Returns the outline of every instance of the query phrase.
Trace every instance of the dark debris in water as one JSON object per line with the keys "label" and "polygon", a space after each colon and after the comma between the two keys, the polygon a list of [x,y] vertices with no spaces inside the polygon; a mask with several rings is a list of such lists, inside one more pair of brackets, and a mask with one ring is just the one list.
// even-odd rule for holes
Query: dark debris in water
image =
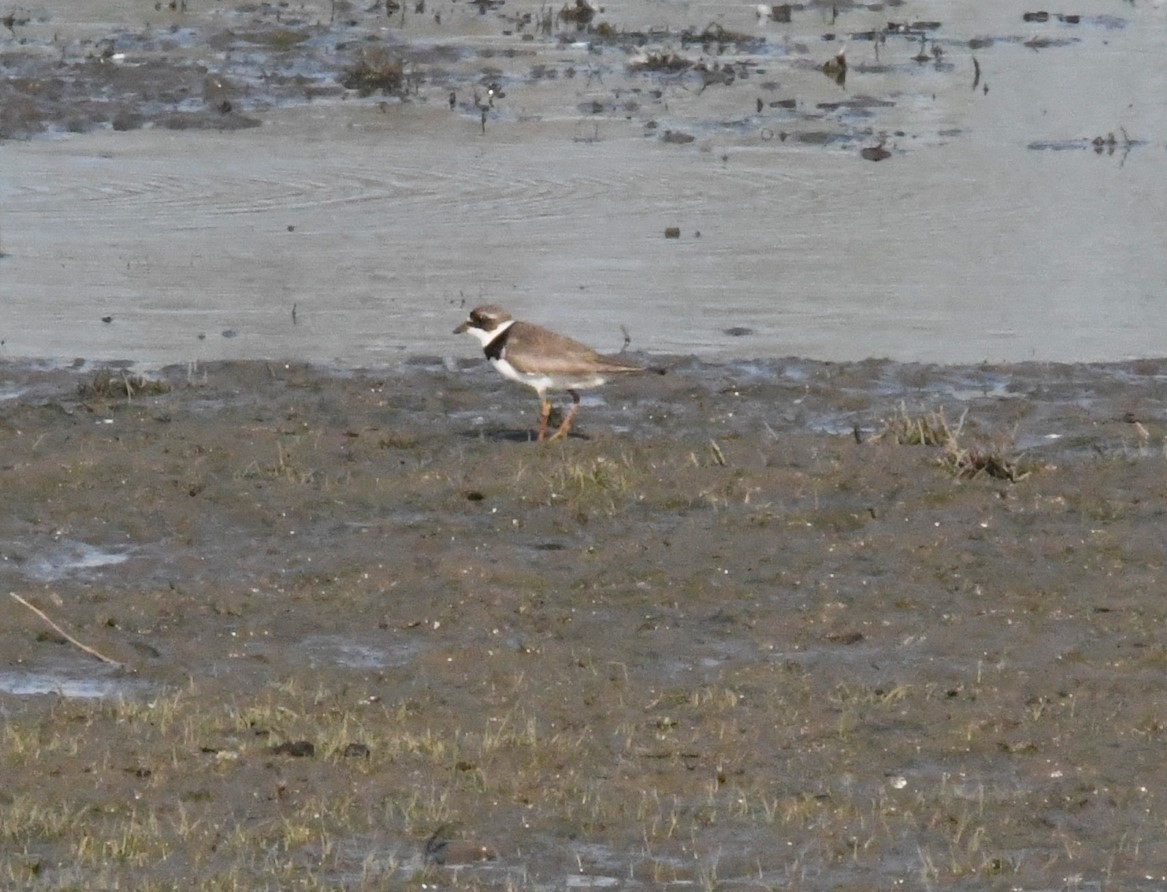
{"label": "dark debris in water", "polygon": [[1035,141],[1028,144],[1027,149],[1041,151],[1092,150],[1097,154],[1111,156],[1119,152],[1124,156],[1133,148],[1143,146],[1148,143],[1144,140],[1131,139],[1124,128],[1120,128],[1121,137],[1116,136],[1114,132],[1109,132],[1104,136],[1100,135],[1090,138],[1059,140]]}
{"label": "dark debris in water", "polygon": [[124,42],[118,41],[83,59],[45,66],[36,60],[7,64],[7,76],[0,80],[0,139],[60,129],[78,133],[104,124],[116,130],[136,129],[151,119],[171,129],[237,129],[259,125],[258,121],[238,112],[231,104],[204,102],[207,68],[191,63],[176,64],[162,59],[145,59],[132,65],[123,64],[121,51],[113,51]]}
{"label": "dark debris in water", "polygon": [[[764,16],[770,20],[779,23],[791,23],[793,8],[791,4],[779,4],[777,5],[772,5],[769,10]],[[759,12],[760,18],[762,15],[761,10]],[[800,10],[803,7],[799,5]]]}
{"label": "dark debris in water", "polygon": [[561,21],[570,22],[581,28],[593,20],[597,11],[587,0],[574,0],[573,4],[567,4],[562,7],[557,16]]}
{"label": "dark debris in water", "polygon": [[356,60],[345,69],[340,81],[346,89],[356,90],[360,96],[369,96],[377,92],[387,95],[400,94],[406,87],[403,60],[394,56],[382,47],[369,47],[361,50]]}
{"label": "dark debris in water", "polygon": [[791,134],[794,140],[802,144],[809,145],[818,145],[823,146],[838,142],[849,141],[849,137],[838,132],[822,130],[806,130]]}
{"label": "dark debris in water", "polygon": [[905,38],[909,40],[919,40],[926,37],[929,32],[939,30],[942,26],[942,22],[936,21],[893,22],[889,21],[884,28],[850,32],[849,40],[881,42],[894,37]]}
{"label": "dark debris in water", "polygon": [[708,52],[714,51],[722,53],[728,50],[758,52],[766,45],[766,37],[728,30],[716,22],[711,22],[699,31],[690,27],[681,32],[680,41],[682,46],[701,45]]}
{"label": "dark debris in water", "polygon": [[891,157],[891,152],[884,148],[882,143],[874,147],[866,147],[860,150],[861,157],[867,160],[875,162],[881,161]]}
{"label": "dark debris in water", "polygon": [[893,101],[862,95],[840,101],[822,102],[816,104],[816,108],[826,111],[851,110],[863,110],[875,108],[889,108],[895,105]]}
{"label": "dark debris in water", "polygon": [[846,55],[846,48],[844,47],[838,51],[834,57],[823,64],[821,70],[825,75],[833,80],[841,87],[845,84],[848,66]]}
{"label": "dark debris in water", "polygon": [[[900,17],[865,31],[845,31],[846,15],[857,10],[894,12],[901,4],[782,4],[757,7],[758,27],[741,31],[718,22],[624,30],[618,21],[596,21],[606,10],[594,0],[559,0],[563,4],[517,13],[501,0],[480,0],[469,5],[480,34],[457,31],[458,8],[426,13],[424,1],[354,3],[336,0],[325,22],[304,9],[273,3],[226,5],[205,21],[200,9],[161,4],[172,24],[113,28],[100,36],[59,47],[55,39],[24,37],[31,16],[17,10],[1,20],[16,41],[2,50],[6,78],[0,81],[0,139],[52,132],[153,127],[230,130],[259,125],[255,111],[356,94],[445,102],[481,119],[484,133],[492,97],[479,98],[481,67],[469,73],[474,59],[515,59],[555,48],[555,57],[536,58],[528,67],[527,83],[574,78],[586,71],[589,86],[598,85],[607,95],[591,95],[577,107],[586,115],[610,114],[631,120],[653,105],[642,121],[648,130],[662,129],[665,142],[683,144],[712,129],[730,129],[763,142],[788,143],[785,129],[774,139],[773,121],[758,121],[770,108],[793,112],[807,122],[822,120],[821,112],[837,112],[830,132],[813,130],[794,135],[796,143],[855,145],[880,129],[857,118],[876,118],[910,89],[816,104],[814,94],[766,102],[766,97],[749,97],[754,114],[742,119],[727,115],[656,120],[673,112],[657,93],[628,98],[625,86],[604,86],[602,77],[613,69],[675,78],[687,94],[699,96],[708,88],[733,88],[758,73],[792,97],[800,88],[769,67],[817,70],[846,89],[848,76],[863,83],[912,76],[926,63],[929,88],[958,68],[941,56],[953,47],[987,48],[997,41],[1040,49],[1077,42],[1069,26],[1124,27],[1121,17],[1035,12],[1024,14],[1037,34],[963,38],[945,33],[948,22]],[[831,59],[810,49],[815,40],[873,41],[874,62],[859,58],[849,67],[844,47]],[[776,36],[765,27],[768,22],[795,23],[807,9],[825,13],[829,5],[828,35],[806,17],[807,33]],[[496,76],[501,82],[523,78],[514,66],[500,61]],[[489,13],[497,18],[499,34],[483,34],[478,18]],[[410,27],[421,21],[431,30],[416,41]],[[883,148],[867,148],[863,157],[881,160]],[[907,41],[920,43],[914,58],[902,51]],[[447,38],[433,38],[434,26],[449,29]],[[974,88],[980,85],[979,61],[975,60]],[[1103,142],[1102,153],[1123,144]],[[44,32],[49,15],[35,21]]]}
{"label": "dark debris in water", "polygon": [[1052,47],[1063,47],[1078,43],[1078,38],[1051,38],[1037,35],[1036,34],[1023,42],[1023,45],[1031,49],[1036,50]]}
{"label": "dark debris in water", "polygon": [[1076,25],[1082,23],[1083,17],[1079,14],[1052,14],[1046,11],[1023,12],[1023,21],[1029,23],[1045,23],[1053,19],[1066,24]]}
{"label": "dark debris in water", "polygon": [[661,50],[648,53],[633,59],[628,64],[629,69],[635,71],[662,72],[678,72],[688,70],[696,65],[697,61],[668,50]]}

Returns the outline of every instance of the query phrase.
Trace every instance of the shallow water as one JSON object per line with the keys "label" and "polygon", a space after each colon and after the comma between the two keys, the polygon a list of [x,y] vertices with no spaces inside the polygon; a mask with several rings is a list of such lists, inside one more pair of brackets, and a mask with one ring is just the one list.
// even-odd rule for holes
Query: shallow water
{"label": "shallow water", "polygon": [[[469,304],[496,300],[523,317],[558,326],[607,351],[620,348],[626,328],[634,349],[718,358],[796,355],[827,359],[887,357],[905,361],[1109,360],[1162,354],[1166,323],[1167,203],[1155,199],[1167,178],[1167,79],[1155,60],[1167,47],[1161,7],[1135,3],[1084,15],[1078,24],[1024,22],[1015,5],[1001,2],[952,11],[946,3],[845,11],[834,24],[821,8],[801,11],[790,25],[759,21],[749,5],[639,3],[607,6],[602,17],[621,28],[702,28],[711,21],[767,40],[718,55],[665,38],[660,44],[738,71],[732,85],[629,71],[632,47],[506,34],[503,16],[443,6],[443,26],[415,15],[399,30],[370,17],[340,34],[323,24],[296,63],[322,95],[291,97],[285,82],[254,80],[255,53],[194,47],[192,35],[241,26],[240,14],[184,18],[172,41],[136,36],[126,58],[198,59],[242,83],[233,102],[264,125],[236,131],[146,129],[0,142],[0,357],[130,359],[148,365],[225,358],[293,358],[356,366],[389,365],[405,355],[470,356],[477,351],[448,335]],[[415,50],[422,83],[406,102],[337,94],[338,45],[363,33],[455,51]],[[916,63],[919,42],[891,35],[878,49],[864,31],[918,18],[940,21],[924,41],[943,50],[939,63]],[[483,128],[467,97],[487,77],[506,87]],[[843,88],[816,69],[846,40],[851,69]],[[79,24],[70,52],[83,58],[87,40],[116,29],[117,6],[106,21]],[[45,41],[65,16],[24,26]],[[891,157],[873,164],[858,154],[883,140]],[[327,8],[307,5],[302,20],[328,22]],[[693,143],[668,145],[664,131],[689,133]],[[450,89],[461,96],[456,112],[445,105]],[[768,105],[791,97],[794,110]],[[134,19],[119,34],[142,30]]]}
{"label": "shallow water", "polygon": [[79,656],[75,659],[62,659],[43,661],[36,668],[20,669],[6,669],[0,672],[0,693],[24,698],[50,694],[64,699],[103,699],[144,695],[152,689],[150,683],[127,675],[119,670],[106,666],[96,666],[92,660]]}
{"label": "shallow water", "polygon": [[28,577],[39,582],[53,582],[75,575],[87,575],[104,568],[121,564],[128,559],[128,555],[123,552],[105,550],[86,543],[64,540],[58,540],[48,547],[41,549],[24,570]]}

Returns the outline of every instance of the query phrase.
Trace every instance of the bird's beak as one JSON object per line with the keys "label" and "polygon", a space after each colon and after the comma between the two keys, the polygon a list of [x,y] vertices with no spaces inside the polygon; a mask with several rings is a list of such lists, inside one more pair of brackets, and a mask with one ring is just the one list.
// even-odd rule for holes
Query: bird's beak
{"label": "bird's beak", "polygon": [[453,333],[458,334],[465,333],[469,329],[470,325],[469,319],[454,329]]}

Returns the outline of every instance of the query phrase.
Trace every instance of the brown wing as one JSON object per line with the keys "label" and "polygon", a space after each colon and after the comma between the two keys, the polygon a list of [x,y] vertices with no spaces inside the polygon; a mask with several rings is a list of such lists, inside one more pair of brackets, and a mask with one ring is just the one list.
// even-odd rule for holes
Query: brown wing
{"label": "brown wing", "polygon": [[[505,357],[516,370],[524,373],[537,371],[555,374],[566,374],[596,372],[626,372],[643,371],[642,367],[619,362],[602,356],[582,343],[538,326],[518,321],[508,330]],[[529,355],[538,356],[537,369],[532,369],[529,364],[522,361],[521,354],[529,351]]]}

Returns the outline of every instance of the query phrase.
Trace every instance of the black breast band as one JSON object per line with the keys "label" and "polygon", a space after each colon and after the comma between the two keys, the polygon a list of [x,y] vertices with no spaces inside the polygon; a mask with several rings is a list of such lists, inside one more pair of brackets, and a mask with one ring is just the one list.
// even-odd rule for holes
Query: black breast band
{"label": "black breast band", "polygon": [[484,346],[484,352],[487,358],[491,360],[497,360],[502,359],[505,351],[506,343],[514,326],[509,324],[506,329]]}

